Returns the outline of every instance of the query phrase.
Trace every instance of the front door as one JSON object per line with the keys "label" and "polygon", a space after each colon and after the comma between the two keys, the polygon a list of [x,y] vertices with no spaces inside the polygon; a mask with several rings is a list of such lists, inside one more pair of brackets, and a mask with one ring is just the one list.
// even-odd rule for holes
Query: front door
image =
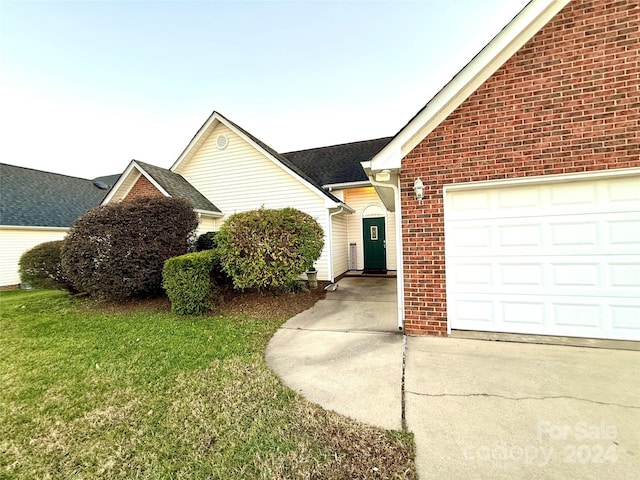
{"label": "front door", "polygon": [[367,271],[381,273],[386,273],[386,251],[385,228],[385,217],[379,217],[377,218],[363,218],[364,270]]}

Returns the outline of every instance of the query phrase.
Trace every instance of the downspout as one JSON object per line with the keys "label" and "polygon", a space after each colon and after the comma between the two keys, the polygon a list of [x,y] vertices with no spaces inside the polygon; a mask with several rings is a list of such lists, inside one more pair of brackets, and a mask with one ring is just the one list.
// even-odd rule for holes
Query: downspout
{"label": "downspout", "polygon": [[375,181],[375,175],[369,177],[372,185],[375,186],[390,188],[394,191],[395,209],[395,225],[396,247],[397,289],[397,315],[398,329],[402,331],[404,327],[404,280],[403,257],[402,232],[402,217],[400,197],[400,190],[399,185],[400,179],[398,174],[398,185],[390,183],[383,183]]}
{"label": "downspout", "polygon": [[340,206],[338,211],[329,214],[329,263],[328,267],[329,279],[332,284],[335,280],[334,276],[333,257],[333,249],[332,226],[332,217],[337,214],[344,213],[344,207]]}

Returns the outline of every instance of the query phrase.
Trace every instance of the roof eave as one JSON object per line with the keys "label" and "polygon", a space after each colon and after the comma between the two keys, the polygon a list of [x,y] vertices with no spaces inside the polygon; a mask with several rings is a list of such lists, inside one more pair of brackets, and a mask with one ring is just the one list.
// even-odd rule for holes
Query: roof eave
{"label": "roof eave", "polygon": [[372,171],[399,168],[402,158],[443,121],[467,98],[561,10],[568,4],[570,0],[532,0],[459,72],[425,106],[414,118],[410,120],[382,150],[371,159]]}
{"label": "roof eave", "polygon": [[220,212],[213,211],[195,208],[194,211],[199,214],[206,215],[219,218],[224,216],[224,213]]}
{"label": "roof eave", "polygon": [[368,179],[363,181],[347,182],[328,184],[323,185],[322,187],[327,190],[331,191],[335,189],[346,189],[366,187],[371,185],[371,183]]}

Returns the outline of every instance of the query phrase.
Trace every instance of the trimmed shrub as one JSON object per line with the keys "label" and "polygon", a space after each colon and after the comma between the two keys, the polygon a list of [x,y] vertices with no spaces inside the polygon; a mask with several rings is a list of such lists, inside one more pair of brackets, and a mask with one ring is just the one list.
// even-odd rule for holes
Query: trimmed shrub
{"label": "trimmed shrub", "polygon": [[196,247],[198,252],[206,250],[210,250],[215,249],[217,245],[216,238],[216,232],[207,232],[202,234],[197,238]]}
{"label": "trimmed shrub", "polygon": [[61,259],[61,251],[64,240],[52,241],[39,244],[22,254],[19,261],[19,271],[21,282],[26,284],[33,288],[44,289],[68,289],[69,285],[67,279],[62,272]]}
{"label": "trimmed shrub", "polygon": [[214,296],[218,289],[214,276],[214,272],[219,266],[219,258],[216,250],[206,250],[201,252],[195,252],[168,259],[164,262],[163,277],[163,286],[171,302],[173,312],[184,315],[199,315],[209,310],[213,302]]}
{"label": "trimmed shrub", "polygon": [[198,219],[190,203],[184,200],[162,197],[135,199],[93,208],[77,221],[68,234],[62,250],[62,269],[75,289],[99,298],[118,299],[152,296],[162,293],[162,272],[165,259],[188,253],[188,240],[198,226]]}
{"label": "trimmed shrub", "polygon": [[294,208],[274,209],[262,209],[235,214],[229,217],[218,232],[216,238],[224,271],[232,278],[234,287],[240,289],[252,288],[278,290],[295,284],[302,273],[319,258],[324,244],[324,233],[321,227],[313,217]]}

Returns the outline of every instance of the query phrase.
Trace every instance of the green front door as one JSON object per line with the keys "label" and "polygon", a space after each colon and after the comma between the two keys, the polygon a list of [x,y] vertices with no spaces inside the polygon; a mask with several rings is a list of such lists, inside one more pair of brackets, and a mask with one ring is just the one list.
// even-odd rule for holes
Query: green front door
{"label": "green front door", "polygon": [[385,229],[385,220],[383,216],[378,218],[363,218],[364,267],[365,271],[386,273],[386,252]]}

